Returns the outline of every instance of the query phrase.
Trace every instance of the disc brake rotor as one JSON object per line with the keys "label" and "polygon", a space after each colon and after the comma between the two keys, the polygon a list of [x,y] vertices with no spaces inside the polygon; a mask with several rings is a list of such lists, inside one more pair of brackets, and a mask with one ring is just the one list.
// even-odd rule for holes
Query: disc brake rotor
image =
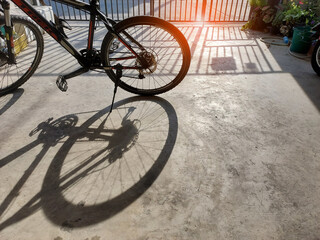
{"label": "disc brake rotor", "polygon": [[157,67],[157,65],[156,54],[151,52],[144,51],[144,52],[139,53],[139,56],[144,59],[147,63],[147,67],[142,68],[141,69],[142,65],[138,59],[137,59],[135,64],[137,68],[138,66],[139,68],[139,73],[143,75],[147,75],[152,73],[156,71]]}

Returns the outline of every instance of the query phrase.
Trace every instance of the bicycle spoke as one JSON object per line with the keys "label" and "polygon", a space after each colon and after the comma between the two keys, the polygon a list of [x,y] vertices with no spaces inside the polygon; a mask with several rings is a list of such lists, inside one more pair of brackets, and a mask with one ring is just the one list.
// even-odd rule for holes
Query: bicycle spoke
{"label": "bicycle spoke", "polygon": [[[176,41],[169,41],[174,39],[169,33],[159,28],[154,28],[148,25],[149,26],[135,26],[129,29],[126,29],[126,32],[137,41],[141,44],[145,46],[145,48],[155,55],[154,57],[157,58],[156,67],[157,69],[153,72],[151,67],[145,71],[145,76],[148,80],[148,82],[142,80],[137,78],[140,73],[136,70],[124,71],[123,76],[121,80],[126,82],[128,85],[132,85],[136,88],[145,88],[149,89],[153,88],[157,88],[167,84],[173,80],[169,77],[170,75],[175,76],[177,73],[174,72],[176,67],[178,69],[180,68],[176,66],[182,66],[182,54],[179,45]],[[110,61],[114,61],[118,58],[122,61],[124,65],[129,66],[136,66],[138,60],[134,59],[125,59],[127,55],[131,55],[121,49],[121,51],[114,51],[110,56]],[[167,67],[168,62],[173,63],[170,67]],[[133,48],[136,48],[132,42],[129,42]],[[168,57],[168,52],[173,49],[169,55]],[[125,41],[130,41],[127,37]],[[178,50],[181,52],[174,52]],[[165,76],[163,79],[163,74]],[[128,79],[132,79],[129,81]]]}
{"label": "bicycle spoke", "polygon": [[2,66],[0,68],[0,95],[4,94],[11,91],[18,87],[26,81],[32,74],[38,65],[40,61],[42,54],[43,48],[42,37],[38,27],[28,20],[26,18],[14,16],[12,19],[13,27],[12,27],[14,43],[15,63],[13,64],[6,62],[9,57],[7,53],[8,51],[7,42],[3,45],[0,50],[2,62]]}
{"label": "bicycle spoke", "polygon": [[[122,76],[118,86],[133,93],[145,95],[152,95],[161,93],[169,90],[178,84],[186,74],[190,64],[190,51],[186,40],[174,26],[162,20],[151,17],[138,17],[122,21],[116,30],[125,40],[128,45],[134,50],[138,57],[130,59],[125,57],[131,52],[121,43],[117,50],[112,48],[118,41],[116,37],[110,36],[104,40],[105,48],[103,52],[107,53],[103,57],[106,61],[104,64],[109,67],[111,61],[113,65],[117,62],[126,67],[131,65],[130,69],[124,67]],[[115,70],[107,70],[108,75],[115,81]],[[115,61],[118,57],[119,61]]]}

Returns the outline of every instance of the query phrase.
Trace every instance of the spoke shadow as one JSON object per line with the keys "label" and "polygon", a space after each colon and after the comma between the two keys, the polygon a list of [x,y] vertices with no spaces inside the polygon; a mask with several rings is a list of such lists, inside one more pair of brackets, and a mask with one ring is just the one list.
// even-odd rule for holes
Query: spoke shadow
{"label": "spoke shadow", "polygon": [[0,97],[0,116],[5,112],[13,105],[15,104],[22,95],[24,92],[24,90],[20,88],[21,89],[18,89],[11,94],[7,94],[3,96]]}
{"label": "spoke shadow", "polygon": [[[37,210],[42,209],[49,220],[64,230],[92,225],[108,219],[123,210],[136,200],[152,185],[164,168],[173,150],[177,135],[178,123],[175,111],[171,104],[159,97],[146,98],[140,97],[132,97],[116,103],[112,114],[109,113],[110,106],[94,114],[90,113],[78,113],[62,117],[56,120],[50,119],[42,123],[35,129],[31,131],[30,135],[39,134],[37,140],[12,154],[0,160],[2,164],[12,161],[25,153],[33,147],[39,144],[43,144],[43,148],[18,182],[5,199],[0,206],[0,215],[7,209],[48,150],[59,143],[62,143],[50,165],[44,179],[41,191],[36,194],[12,216],[0,223],[0,231],[7,227],[24,219],[33,214]],[[78,122],[86,116],[84,122],[78,126]]]}

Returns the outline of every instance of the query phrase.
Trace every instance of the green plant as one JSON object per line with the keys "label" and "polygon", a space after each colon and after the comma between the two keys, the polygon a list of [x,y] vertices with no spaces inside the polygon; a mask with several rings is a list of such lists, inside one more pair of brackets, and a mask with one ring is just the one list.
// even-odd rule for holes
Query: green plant
{"label": "green plant", "polygon": [[253,7],[263,7],[267,5],[267,0],[249,0],[250,5]]}
{"label": "green plant", "polygon": [[310,15],[310,13],[308,10],[304,9],[303,10],[299,4],[298,6],[295,2],[291,2],[291,3],[288,10],[284,12],[284,18],[283,20],[288,24],[294,25],[299,24],[308,24]]}
{"label": "green plant", "polygon": [[242,26],[241,30],[243,31],[248,29],[252,29],[253,28],[253,24],[254,24],[252,20],[249,20],[247,23]]}
{"label": "green plant", "polygon": [[283,11],[282,9],[278,9],[278,11],[277,11],[275,16],[272,22],[272,26],[275,27],[281,28],[280,27],[282,24],[285,16]]}
{"label": "green plant", "polygon": [[287,3],[287,7],[285,12],[284,10],[284,15],[283,22],[284,20],[287,25],[295,26],[293,25],[312,25],[318,21],[320,16],[320,0],[312,0],[306,1],[308,0],[302,1],[303,0],[297,1],[291,0]]}
{"label": "green plant", "polygon": [[279,4],[276,9],[278,9],[274,18],[272,22],[272,27],[279,30],[281,34],[287,36],[291,36],[294,27],[298,25],[309,25],[311,26],[315,24],[320,20],[319,16],[320,4],[320,0],[290,0],[286,1],[283,1],[283,4]]}
{"label": "green plant", "polygon": [[301,6],[301,8],[309,11],[315,14],[315,15],[320,16],[320,0],[303,0],[305,1],[300,1],[295,4],[297,4]]}
{"label": "green plant", "polygon": [[242,30],[248,29],[259,30],[264,30],[267,26],[271,24],[275,16],[276,12],[276,8],[266,5],[269,2],[266,0],[250,0],[250,5],[251,3],[252,8],[249,21],[244,25],[243,24]]}
{"label": "green plant", "polygon": [[306,24],[311,26],[319,22],[320,18],[320,0],[310,0],[308,1],[304,1],[300,2],[300,4],[301,8],[307,11],[309,15],[306,19]]}
{"label": "green plant", "polygon": [[263,6],[265,7],[261,8],[261,14],[260,12],[263,21],[268,24],[272,22],[274,18],[276,13],[276,9],[269,6]]}

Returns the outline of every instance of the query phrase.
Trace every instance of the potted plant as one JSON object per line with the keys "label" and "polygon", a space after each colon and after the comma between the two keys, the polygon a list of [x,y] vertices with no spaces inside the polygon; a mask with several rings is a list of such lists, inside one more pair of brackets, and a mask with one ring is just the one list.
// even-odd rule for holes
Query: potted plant
{"label": "potted plant", "polygon": [[249,2],[251,6],[251,9],[249,21],[242,27],[243,30],[246,29],[260,30],[261,31],[265,29],[269,26],[270,26],[275,16],[277,11],[276,10],[275,4],[280,1],[276,0],[268,0],[270,1],[264,0],[250,0]]}
{"label": "potted plant", "polygon": [[293,36],[291,45],[290,50],[294,52],[303,53],[307,52],[311,44],[311,27],[315,22],[318,17],[316,11],[318,5],[314,5],[314,2],[300,1],[297,3],[292,0],[288,2],[286,11],[284,11],[283,23],[280,28],[280,32],[284,35],[289,36]]}

